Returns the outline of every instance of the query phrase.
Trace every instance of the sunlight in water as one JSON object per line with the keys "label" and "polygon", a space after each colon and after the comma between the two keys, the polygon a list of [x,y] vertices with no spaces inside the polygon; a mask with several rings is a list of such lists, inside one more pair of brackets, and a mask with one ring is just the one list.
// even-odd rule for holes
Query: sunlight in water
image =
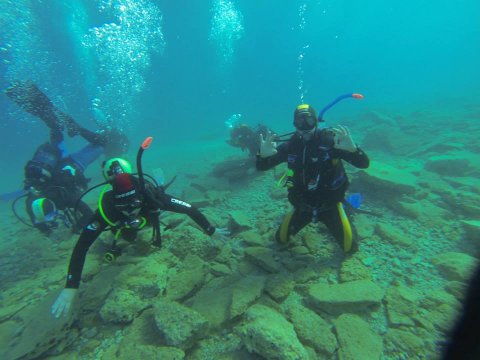
{"label": "sunlight in water", "polygon": [[223,0],[214,0],[213,10],[213,14],[209,39],[215,44],[217,53],[222,63],[226,64],[231,62],[235,51],[235,45],[242,37],[244,33],[243,16],[241,12],[236,8],[233,1]]}
{"label": "sunlight in water", "polygon": [[[162,29],[162,13],[154,4],[147,0],[112,0],[108,1],[99,1],[98,8],[102,15],[115,21],[91,28],[85,36],[83,44],[94,51],[98,62],[98,83],[92,106],[97,114],[109,114],[105,116],[97,116],[97,122],[109,124],[114,120],[117,126],[125,127],[125,119],[131,114],[133,97],[142,91],[145,85],[145,71],[150,67],[151,57],[154,52],[160,52],[164,49],[165,45]],[[123,98],[120,107],[118,98]]]}

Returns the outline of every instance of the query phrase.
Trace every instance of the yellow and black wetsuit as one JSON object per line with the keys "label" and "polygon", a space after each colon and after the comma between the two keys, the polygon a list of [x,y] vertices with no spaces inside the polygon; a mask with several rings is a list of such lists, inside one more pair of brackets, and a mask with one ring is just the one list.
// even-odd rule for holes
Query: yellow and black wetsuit
{"label": "yellow and black wetsuit", "polygon": [[263,158],[258,155],[256,165],[258,170],[268,170],[283,162],[287,162],[289,168],[286,180],[289,200],[294,207],[294,211],[286,216],[277,233],[277,240],[285,243],[289,241],[290,236],[295,234],[312,221],[320,221],[324,223],[335,238],[346,252],[351,251],[354,238],[354,231],[342,205],[349,182],[342,161],[345,161],[359,168],[368,168],[369,160],[366,154],[358,147],[355,153],[333,148],[332,132],[328,129],[316,130],[314,136],[309,141],[305,141],[296,134],[289,140],[278,147],[275,155]]}
{"label": "yellow and black wetsuit", "polygon": [[[115,230],[121,230],[120,226],[125,219],[121,212],[117,211],[113,205],[112,192],[110,191],[103,195],[98,208],[89,223],[84,228],[75,246],[70,260],[66,285],[66,288],[78,288],[80,283],[81,276],[87,252],[90,247],[103,231],[110,227]],[[158,225],[159,210],[186,214],[201,227],[207,235],[211,235],[215,232],[215,228],[197,208],[179,199],[164,193],[158,189],[154,189],[155,193],[155,201],[149,195],[144,198],[142,207],[138,216],[145,224],[141,227]],[[136,235],[136,232],[132,229],[126,229],[130,239]]]}

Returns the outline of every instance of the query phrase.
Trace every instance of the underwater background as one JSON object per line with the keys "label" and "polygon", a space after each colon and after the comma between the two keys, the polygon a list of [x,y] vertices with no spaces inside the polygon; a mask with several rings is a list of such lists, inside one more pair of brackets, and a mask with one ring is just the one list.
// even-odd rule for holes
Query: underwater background
{"label": "underwater background", "polygon": [[[112,358],[207,359],[437,359],[460,304],[480,247],[479,162],[480,1],[446,1],[358,2],[325,0],[279,1],[93,0],[85,1],[0,0],[0,90],[16,80],[33,80],[57,107],[91,130],[108,125],[126,131],[131,143],[129,158],[134,160],[137,148],[147,135],[155,138],[144,157],[147,170],[161,169],[167,179],[178,176],[170,192],[201,207],[215,223],[235,230],[225,245],[213,244],[185,218],[169,217],[178,227],[164,236],[165,248],[156,252],[142,247],[129,251],[114,265],[103,264],[100,244],[90,250],[77,318],[65,331],[48,316],[48,308],[63,283],[69,256],[78,237],[67,230],[49,238],[26,229],[12,214],[10,196],[0,199],[2,234],[0,240],[0,326],[2,358],[108,359]],[[236,120],[254,127],[261,122],[279,133],[292,132],[292,114],[298,103],[310,103],[317,111],[341,94],[354,92],[364,94],[364,100],[344,100],[325,115],[326,125],[345,124],[373,162],[366,172],[349,168],[352,191],[362,193],[365,207],[378,215],[358,214],[355,222],[361,238],[359,252],[347,261],[327,232],[312,225],[297,235],[290,249],[277,249],[272,236],[289,207],[285,189],[274,187],[281,171],[227,176],[224,165],[249,156],[226,143],[230,130],[225,122]],[[24,166],[39,145],[49,140],[46,125],[18,107],[2,92],[0,99],[0,184],[3,195],[22,189]],[[166,329],[150,323],[176,323],[175,319],[162,319],[162,314],[182,313],[186,323]],[[100,160],[86,169],[92,185],[101,182]],[[81,138],[66,138],[67,147],[73,151],[85,145]],[[88,202],[95,207],[95,194],[89,195]],[[358,346],[351,340],[365,338]]]}

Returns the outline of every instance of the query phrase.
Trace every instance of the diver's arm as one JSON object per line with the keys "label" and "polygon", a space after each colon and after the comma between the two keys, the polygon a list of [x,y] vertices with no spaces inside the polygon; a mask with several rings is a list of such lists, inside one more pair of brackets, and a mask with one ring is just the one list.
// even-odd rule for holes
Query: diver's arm
{"label": "diver's arm", "polygon": [[186,202],[177,198],[171,196],[167,194],[162,194],[160,200],[162,203],[162,210],[165,210],[188,215],[196,224],[200,226],[207,235],[211,235],[215,232],[215,228],[207,219],[197,208]]}
{"label": "diver's arm", "polygon": [[98,210],[97,210],[87,226],[85,226],[76,244],[72,253],[69,265],[67,279],[65,287],[68,288],[78,289],[85,261],[86,255],[90,247],[106,227],[107,225],[101,216]]}
{"label": "diver's arm", "polygon": [[355,152],[350,152],[343,150],[336,150],[337,153],[339,158],[346,161],[352,165],[358,168],[365,169],[369,167],[369,159],[367,155],[358,145]]}
{"label": "diver's arm", "polygon": [[274,155],[266,157],[262,157],[258,152],[256,158],[256,166],[257,170],[263,171],[268,170],[278,165],[283,162],[286,162],[288,153],[287,149],[288,145],[288,142],[285,142],[277,147],[277,151]]}

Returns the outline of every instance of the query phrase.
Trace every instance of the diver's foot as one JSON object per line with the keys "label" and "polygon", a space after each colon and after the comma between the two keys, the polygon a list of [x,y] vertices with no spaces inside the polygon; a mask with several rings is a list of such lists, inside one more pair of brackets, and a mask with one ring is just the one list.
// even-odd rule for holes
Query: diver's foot
{"label": "diver's foot", "polygon": [[69,137],[74,137],[80,134],[81,127],[80,129],[80,127],[75,121],[72,117],[67,114],[62,112],[62,111],[57,110],[57,115],[58,117],[67,129],[67,133]]}
{"label": "diver's foot", "polygon": [[162,245],[161,242],[162,241],[153,241],[152,244],[153,247],[160,249]]}

